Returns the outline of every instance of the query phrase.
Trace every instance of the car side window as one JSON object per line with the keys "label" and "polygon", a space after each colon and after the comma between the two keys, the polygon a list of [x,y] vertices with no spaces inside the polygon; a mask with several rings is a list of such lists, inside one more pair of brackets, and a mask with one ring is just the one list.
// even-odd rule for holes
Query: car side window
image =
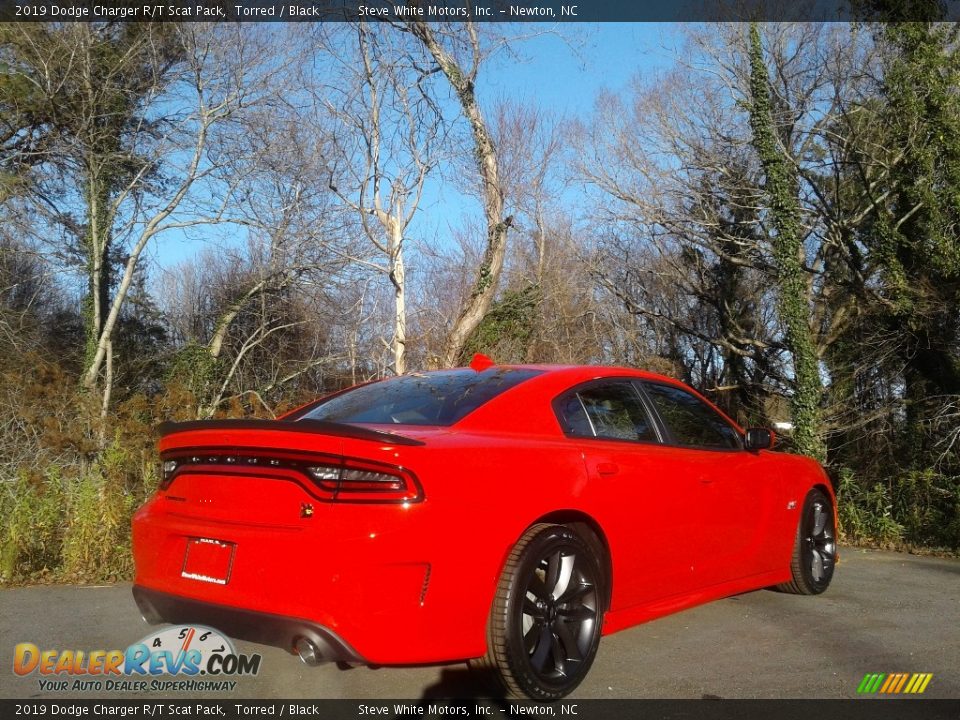
{"label": "car side window", "polygon": [[728,422],[699,398],[681,388],[655,383],[644,383],[643,386],[662,420],[671,433],[675,442],[684,446],[726,449],[738,449],[742,448],[739,434]]}
{"label": "car side window", "polygon": [[562,397],[557,405],[558,414],[564,431],[568,436],[654,442],[658,441],[655,429],[636,391],[630,382],[622,381],[588,386]]}

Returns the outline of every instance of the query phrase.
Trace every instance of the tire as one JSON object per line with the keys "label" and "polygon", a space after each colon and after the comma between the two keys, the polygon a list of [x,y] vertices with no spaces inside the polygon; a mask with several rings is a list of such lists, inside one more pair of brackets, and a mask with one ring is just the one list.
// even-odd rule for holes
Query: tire
{"label": "tire", "polygon": [[836,562],[836,535],[834,523],[834,508],[828,496],[820,490],[814,489],[807,494],[798,526],[791,563],[792,581],[776,586],[779,591],[802,595],[818,595],[826,590],[832,579]]}
{"label": "tire", "polygon": [[471,667],[490,675],[507,695],[543,701],[559,700],[576,688],[586,675],[596,655],[601,633],[607,585],[596,542],[590,542],[571,527],[549,524],[538,524],[530,527],[510,553],[498,585],[488,626],[488,651],[486,656],[470,663]]}

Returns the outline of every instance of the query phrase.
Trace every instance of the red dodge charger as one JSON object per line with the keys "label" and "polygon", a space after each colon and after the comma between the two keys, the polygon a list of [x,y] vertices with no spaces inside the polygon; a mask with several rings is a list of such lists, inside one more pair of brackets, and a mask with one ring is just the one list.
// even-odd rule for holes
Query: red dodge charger
{"label": "red dodge charger", "polygon": [[207,623],[233,636],[285,648],[311,664],[327,661],[382,665],[466,660],[496,677],[507,694],[547,701],[565,696],[586,676],[602,636],[716,598],[772,585],[797,594],[818,594],[828,588],[836,560],[835,497],[823,469],[809,458],[770,451],[774,435],[763,428],[743,430],[701,396],[677,380],[633,369],[600,367],[500,366],[477,361],[469,368],[412,374],[346,389],[275,421],[202,421],[163,425],[160,446],[164,475],[160,490],[134,515],[135,599],[148,622]]}

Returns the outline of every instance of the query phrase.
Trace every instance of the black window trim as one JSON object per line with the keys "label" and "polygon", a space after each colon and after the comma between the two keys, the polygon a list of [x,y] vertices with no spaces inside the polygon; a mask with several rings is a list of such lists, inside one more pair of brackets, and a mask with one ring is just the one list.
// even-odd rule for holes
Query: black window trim
{"label": "black window trim", "polygon": [[[563,434],[568,439],[581,441],[628,443],[634,445],[652,445],[661,446],[668,445],[665,427],[646,396],[636,385],[637,378],[630,376],[609,376],[585,381],[567,389],[555,396],[551,402],[554,415]],[[627,384],[632,388],[641,406],[646,413],[657,440],[635,440],[624,438],[601,437],[596,435],[590,436],[579,435],[568,432],[564,425],[561,407],[562,401],[571,395],[594,387],[606,385],[612,383]],[[590,424],[591,430],[595,433],[593,422],[583,405],[582,399],[578,397]]]}
{"label": "black window trim", "polygon": [[[709,404],[705,404],[696,394],[691,394],[688,389],[680,385],[661,381],[634,377],[633,381],[639,394],[643,397],[648,408],[656,419],[656,423],[663,431],[664,442],[667,446],[679,449],[714,452],[742,452],[746,449],[742,435],[738,429],[733,425],[721,414]],[[646,385],[657,385],[686,392],[696,399],[734,432],[738,444],[737,448],[682,444],[677,441],[669,426],[663,419],[646,390]]]}

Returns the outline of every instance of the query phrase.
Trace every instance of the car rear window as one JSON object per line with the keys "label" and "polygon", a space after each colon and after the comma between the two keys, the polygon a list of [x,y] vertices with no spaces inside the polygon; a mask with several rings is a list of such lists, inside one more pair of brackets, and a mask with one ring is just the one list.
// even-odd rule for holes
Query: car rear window
{"label": "car rear window", "polygon": [[542,372],[530,369],[491,368],[482,372],[466,369],[461,369],[411,374],[357,387],[322,401],[297,419],[319,420],[344,423],[397,424],[440,426],[452,425],[491,399]]}

